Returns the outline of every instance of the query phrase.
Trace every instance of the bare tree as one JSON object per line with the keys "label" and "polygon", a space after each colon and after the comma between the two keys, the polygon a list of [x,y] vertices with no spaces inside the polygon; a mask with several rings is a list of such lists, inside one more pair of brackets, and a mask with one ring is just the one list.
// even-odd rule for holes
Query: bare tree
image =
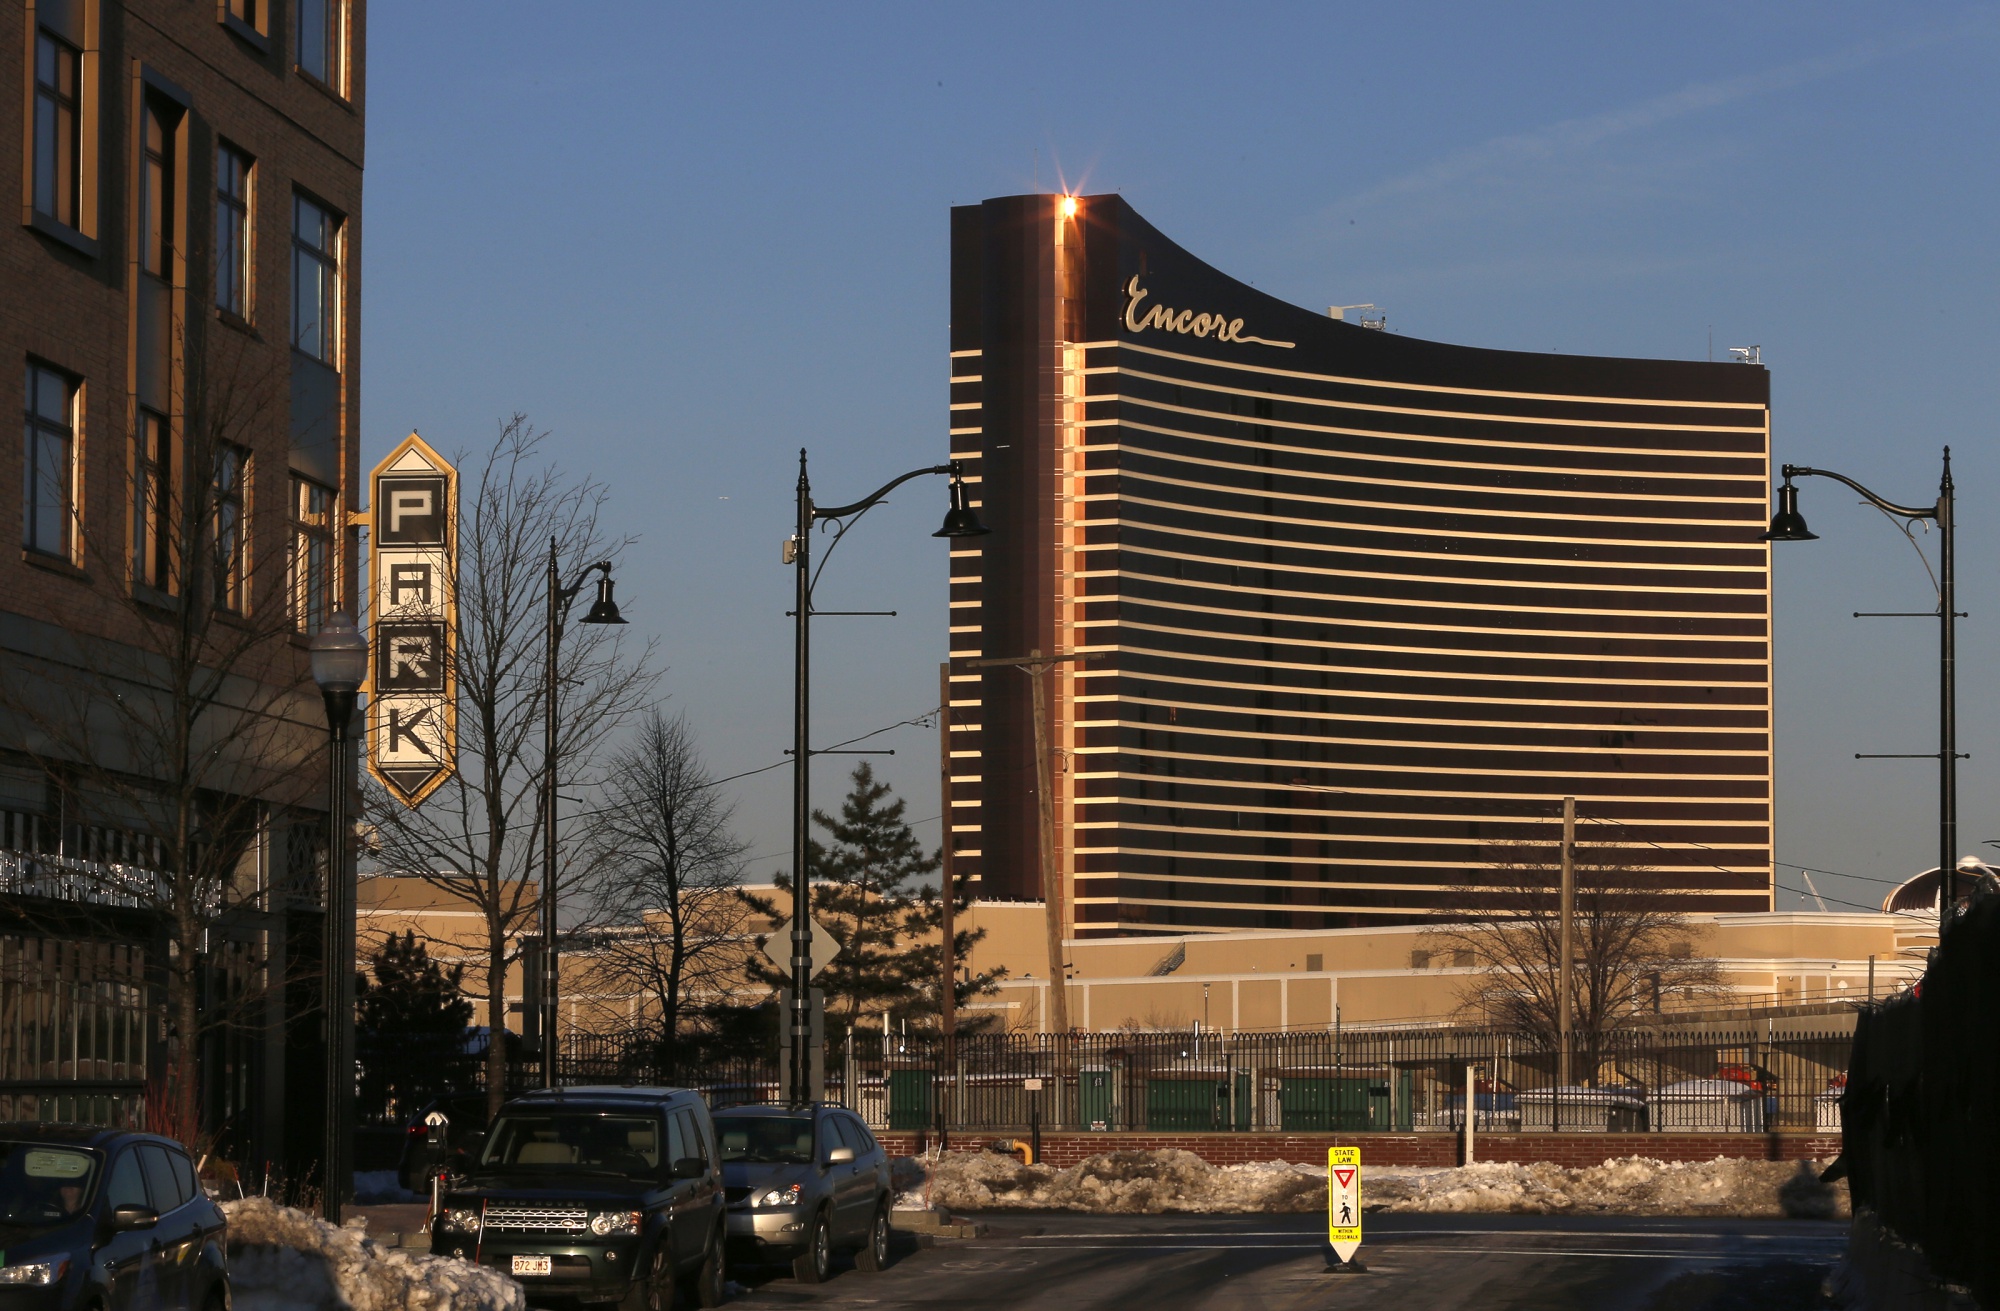
{"label": "bare tree", "polygon": [[730,829],[734,806],[720,793],[699,754],[692,729],[683,714],[669,718],[655,708],[609,767],[594,831],[599,855],[593,863],[593,969],[599,982],[643,994],[658,1008],[658,1055],[670,1070],[680,1059],[691,1022],[698,1022],[704,1005],[730,1000],[740,979],[743,956],[756,945],[745,928],[750,909],[738,894],[745,846]]}
{"label": "bare tree", "polygon": [[[1613,832],[1597,843],[1577,842],[1573,858],[1574,897],[1571,1038],[1591,1079],[1611,1032],[1658,1008],[1667,996],[1700,997],[1718,995],[1723,987],[1718,961],[1697,952],[1695,926],[1661,891],[1669,880],[1647,866],[1638,846],[1618,840]],[[1559,1035],[1560,889],[1560,849],[1556,843],[1519,842],[1499,845],[1494,867],[1479,880],[1480,901],[1492,908],[1486,919],[1466,920],[1462,915],[1427,927],[1421,937],[1431,952],[1475,969],[1459,996],[1465,1012],[1532,1034],[1555,1050]]]}
{"label": "bare tree", "polygon": [[[363,803],[374,830],[380,869],[418,877],[477,912],[483,925],[488,1041],[486,1075],[491,1111],[504,1100],[507,975],[524,931],[533,925],[540,871],[544,789],[551,785],[543,750],[548,543],[553,539],[565,578],[596,560],[614,559],[626,542],[607,540],[597,521],[608,490],[595,480],[571,478],[541,455],[547,434],[516,413],[468,477],[472,495],[460,511],[456,676],[459,704],[458,772],[417,807],[407,809],[370,780]],[[577,625],[557,644],[558,723],[556,778],[564,787],[588,789],[602,743],[647,700],[657,680],[653,642],[631,651],[617,627]],[[572,841],[556,874],[558,897],[575,890],[585,879],[588,851]]]}
{"label": "bare tree", "polygon": [[[175,1124],[200,1124],[199,1051],[207,1036],[249,1020],[276,985],[247,936],[232,943],[226,926],[273,905],[257,857],[276,816],[324,798],[324,718],[302,653],[294,649],[298,577],[284,512],[247,517],[253,480],[280,507],[286,470],[266,468],[255,453],[282,447],[289,417],[283,357],[223,334],[176,349],[167,398],[158,410],[140,409],[134,453],[115,514],[78,514],[67,528],[67,551],[90,586],[62,592],[34,649],[0,680],[0,711],[12,722],[7,737],[35,762],[54,790],[59,817],[34,860],[15,872],[10,890],[54,901],[102,902],[139,909],[165,929],[165,1068],[155,1075],[172,1103],[161,1110]],[[344,536],[334,526],[322,564],[333,578]],[[308,820],[307,841],[325,850]]]}

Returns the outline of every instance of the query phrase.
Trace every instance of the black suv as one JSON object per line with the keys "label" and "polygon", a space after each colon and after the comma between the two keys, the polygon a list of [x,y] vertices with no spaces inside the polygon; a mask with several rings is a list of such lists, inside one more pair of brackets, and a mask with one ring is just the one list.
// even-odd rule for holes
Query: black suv
{"label": "black suv", "polygon": [[433,1224],[432,1251],[494,1266],[521,1282],[532,1301],[619,1302],[632,1311],[662,1311],[673,1304],[677,1281],[704,1307],[718,1306],[724,1295],[724,1202],[713,1128],[703,1098],[688,1090],[626,1086],[564,1088],[527,1094],[504,1105]]}
{"label": "black suv", "polygon": [[165,1308],[169,1311],[228,1311],[229,1290],[222,1211],[200,1190],[193,1165],[179,1143],[155,1135],[84,1126],[16,1122],[0,1125],[0,1306],[32,1306],[50,1311],[87,1307]]}

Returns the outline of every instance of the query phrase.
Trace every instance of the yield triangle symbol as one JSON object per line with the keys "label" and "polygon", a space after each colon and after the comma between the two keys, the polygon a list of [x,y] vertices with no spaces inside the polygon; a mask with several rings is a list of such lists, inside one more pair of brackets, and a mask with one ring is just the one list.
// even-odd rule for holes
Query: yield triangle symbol
{"label": "yield triangle symbol", "polygon": [[1336,1169],[1334,1173],[1336,1179],[1343,1190],[1351,1188],[1356,1171],[1349,1169]]}

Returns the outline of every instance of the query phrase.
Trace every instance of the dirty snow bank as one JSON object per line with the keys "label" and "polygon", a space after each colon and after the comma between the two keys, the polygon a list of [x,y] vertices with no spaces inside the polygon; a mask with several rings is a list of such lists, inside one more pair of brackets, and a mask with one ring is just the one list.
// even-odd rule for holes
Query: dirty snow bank
{"label": "dirty snow bank", "polygon": [[378,1246],[359,1228],[337,1228],[305,1213],[254,1197],[222,1204],[228,1217],[233,1305],[237,1311],[469,1311],[527,1311],[521,1286],[497,1271],[454,1259]]}
{"label": "dirty snow bank", "polygon": [[1574,1169],[1551,1164],[1490,1163],[1447,1169],[1383,1168],[1367,1171],[1363,1197],[1368,1209],[1426,1212],[1519,1212],[1606,1211],[1633,1214],[1776,1216],[1823,1219],[1847,1214],[1847,1187],[1818,1183],[1818,1163],[1757,1161],[1719,1157],[1709,1161],[1668,1163],[1635,1156]]}
{"label": "dirty snow bank", "polygon": [[[1846,1185],[1820,1186],[1812,1164],[1724,1159],[1672,1164],[1632,1156],[1577,1170],[1550,1164],[1483,1164],[1454,1168],[1367,1167],[1363,1205],[1370,1210],[1464,1212],[1606,1211],[1639,1214],[1714,1214],[1822,1218],[1846,1214]],[[1101,1154],[1068,1169],[1032,1166],[992,1153],[950,1153],[930,1164],[929,1194],[934,1204],[965,1211],[1012,1208],[1118,1213],[1207,1212],[1315,1212],[1326,1205],[1325,1168],[1277,1161],[1213,1167],[1185,1150],[1165,1149]],[[904,1205],[922,1205],[923,1185],[906,1186]]]}

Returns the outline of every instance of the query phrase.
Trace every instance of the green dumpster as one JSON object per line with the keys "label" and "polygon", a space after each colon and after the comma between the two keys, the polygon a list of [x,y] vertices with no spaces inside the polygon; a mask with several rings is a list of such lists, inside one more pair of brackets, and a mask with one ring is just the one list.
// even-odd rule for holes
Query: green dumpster
{"label": "green dumpster", "polygon": [[1082,1069],[1078,1076],[1079,1118],[1085,1131],[1107,1131],[1114,1128],[1113,1074],[1109,1069]]}
{"label": "green dumpster", "polygon": [[889,1103],[889,1127],[895,1130],[918,1131],[930,1128],[932,1123],[932,1073],[926,1069],[904,1069],[887,1071]]}
{"label": "green dumpster", "polygon": [[1146,1095],[1146,1129],[1154,1130],[1212,1131],[1225,1127],[1229,1096],[1228,1082],[1217,1076],[1197,1077],[1149,1077]]}

